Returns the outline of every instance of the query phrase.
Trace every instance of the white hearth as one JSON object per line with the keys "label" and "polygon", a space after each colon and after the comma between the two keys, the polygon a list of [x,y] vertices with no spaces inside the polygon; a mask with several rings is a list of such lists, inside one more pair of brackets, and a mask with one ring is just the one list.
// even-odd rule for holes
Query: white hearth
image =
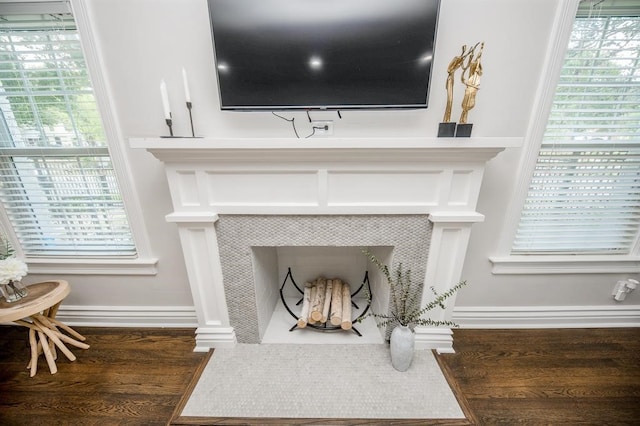
{"label": "white hearth", "polygon": [[[131,147],[146,149],[165,164],[174,210],[166,219],[178,226],[199,326],[196,332],[196,351],[243,342],[258,343],[264,337],[276,298],[270,294],[276,285],[259,286],[254,281],[264,281],[268,275],[282,279],[282,267],[273,259],[296,247],[392,247],[393,264],[400,262],[411,266],[415,278],[424,277],[424,285],[443,292],[460,281],[471,225],[484,219],[475,209],[486,163],[505,148],[521,145],[521,138],[415,139],[196,139],[132,138]],[[416,347],[452,351],[452,338],[450,329],[418,327],[416,331]],[[448,320],[456,299],[450,299],[447,311],[433,311],[432,319]],[[423,304],[430,299],[429,292],[424,292]]]}

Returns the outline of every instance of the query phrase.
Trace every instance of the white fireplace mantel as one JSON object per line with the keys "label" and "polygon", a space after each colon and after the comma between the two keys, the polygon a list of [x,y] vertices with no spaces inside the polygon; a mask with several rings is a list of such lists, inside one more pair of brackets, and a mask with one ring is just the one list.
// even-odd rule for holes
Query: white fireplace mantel
{"label": "white fireplace mantel", "polygon": [[[475,210],[486,163],[506,148],[522,146],[522,138],[361,138],[274,139],[158,138],[130,138],[131,148],[145,149],[164,163],[174,208],[166,219],[178,225],[189,279],[199,323],[196,340],[196,350],[205,351],[212,347],[234,345],[236,339],[226,303],[215,226],[219,216],[233,214],[276,215],[331,215],[426,214],[433,225],[424,286],[435,286],[437,291],[445,291],[460,280],[471,226],[485,218]],[[422,328],[416,329],[417,347],[452,351],[451,330]],[[447,310],[434,319],[449,319],[454,304],[452,299]]]}
{"label": "white fireplace mantel", "polygon": [[385,161],[379,154],[390,155],[399,158],[409,158],[415,155],[422,157],[434,157],[440,160],[448,158],[454,160],[473,159],[487,161],[505,148],[522,146],[522,137],[478,138],[311,138],[307,139],[277,138],[176,138],[151,137],[153,138],[130,138],[131,148],[144,148],[160,159],[193,161],[216,158],[251,160],[279,159],[291,157],[308,160],[314,160],[310,156],[320,155],[322,159],[360,159],[363,155],[372,160]]}
{"label": "white fireplace mantel", "polygon": [[144,148],[165,164],[176,213],[257,214],[412,214],[440,212],[475,212],[475,206],[486,162],[508,147],[520,146],[522,138],[487,138],[451,139],[436,138],[322,139],[228,139],[194,138],[135,138],[130,140],[132,148]]}

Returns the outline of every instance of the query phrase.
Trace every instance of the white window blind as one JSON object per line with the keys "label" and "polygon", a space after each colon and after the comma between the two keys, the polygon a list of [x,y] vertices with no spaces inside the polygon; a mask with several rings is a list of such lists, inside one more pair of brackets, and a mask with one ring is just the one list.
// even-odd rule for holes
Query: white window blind
{"label": "white window blind", "polygon": [[613,16],[598,10],[576,18],[550,116],[512,249],[512,254],[628,254],[637,240],[640,227],[640,21],[637,3],[634,10],[627,9],[616,15],[628,15],[630,10],[634,16]]}
{"label": "white window blind", "polygon": [[54,13],[0,15],[0,201],[26,256],[135,256],[136,250],[111,161],[73,17],[69,12],[58,10]]}

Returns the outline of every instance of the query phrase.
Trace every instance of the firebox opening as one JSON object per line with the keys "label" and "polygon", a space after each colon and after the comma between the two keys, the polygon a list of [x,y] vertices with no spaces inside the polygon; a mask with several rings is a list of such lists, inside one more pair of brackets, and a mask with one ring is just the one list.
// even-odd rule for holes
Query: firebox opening
{"label": "firebox opening", "polygon": [[[309,329],[288,330],[295,324],[294,318],[287,312],[280,299],[279,291],[290,267],[296,282],[301,289],[306,282],[312,281],[319,277],[338,278],[349,283],[353,292],[359,287],[367,270],[373,296],[370,310],[377,312],[385,312],[388,306],[389,294],[388,285],[376,266],[369,262],[362,252],[362,247],[346,246],[284,246],[280,247],[251,247],[260,342],[268,343],[382,343],[385,331],[377,328],[374,320],[370,317],[355,326],[362,333],[362,337],[350,332],[339,332],[323,333]],[[288,305],[295,314],[301,309],[301,305],[295,306],[301,296],[294,286],[289,284],[282,290]],[[391,264],[394,247],[386,246],[367,247],[384,263]],[[366,306],[366,293],[362,290],[354,300],[360,309],[353,311],[352,317],[356,318]]]}

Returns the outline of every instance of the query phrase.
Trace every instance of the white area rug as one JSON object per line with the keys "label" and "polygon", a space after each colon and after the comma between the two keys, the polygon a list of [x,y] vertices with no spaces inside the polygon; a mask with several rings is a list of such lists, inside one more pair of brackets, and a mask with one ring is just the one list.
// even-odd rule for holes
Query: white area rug
{"label": "white area rug", "polygon": [[181,415],[187,417],[327,418],[396,419],[460,419],[465,417],[454,395],[430,350],[417,351],[410,370],[398,373],[391,365],[388,348],[385,344],[340,345],[241,344],[229,349],[215,349]]}

